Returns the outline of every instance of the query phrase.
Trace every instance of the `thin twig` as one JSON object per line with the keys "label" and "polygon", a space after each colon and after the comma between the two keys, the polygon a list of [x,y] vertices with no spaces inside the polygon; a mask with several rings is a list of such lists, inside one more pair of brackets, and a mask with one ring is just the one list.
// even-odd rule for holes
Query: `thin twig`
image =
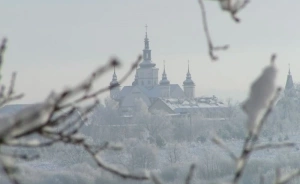
{"label": "thin twig", "polygon": [[148,180],[149,178],[150,177],[146,175],[146,173],[143,175],[136,175],[130,174],[126,172],[123,172],[115,168],[109,166],[103,163],[97,156],[90,148],[88,145],[85,144],[83,145],[86,151],[92,156],[94,160],[100,168],[101,168],[107,171],[120,177],[124,179],[144,180]]}
{"label": "thin twig", "polygon": [[295,145],[296,144],[291,142],[287,142],[285,143],[271,143],[260,145],[254,146],[252,150],[255,151],[266,149],[275,149],[279,148],[294,147]]}
{"label": "thin twig", "polygon": [[276,182],[276,184],[285,184],[287,183],[296,177],[300,176],[300,171],[298,168],[297,170],[291,173],[285,175],[281,177],[280,175],[278,179]]}
{"label": "thin twig", "polygon": [[219,138],[216,134],[212,139],[212,141],[225,151],[227,152],[230,157],[231,158],[235,161],[237,160],[237,156],[228,148],[222,140],[223,139]]}
{"label": "thin twig", "polygon": [[185,184],[190,184],[191,180],[193,176],[194,171],[196,166],[195,164],[192,164],[190,167],[188,174],[185,180]]}
{"label": "thin twig", "polygon": [[229,47],[229,45],[219,46],[214,46],[212,42],[208,26],[207,20],[205,7],[203,1],[204,0],[198,0],[198,4],[199,3],[202,15],[202,21],[203,27],[207,42],[209,51],[208,50],[210,58],[214,61],[218,60],[218,58],[214,53],[214,51],[223,50],[227,50]]}

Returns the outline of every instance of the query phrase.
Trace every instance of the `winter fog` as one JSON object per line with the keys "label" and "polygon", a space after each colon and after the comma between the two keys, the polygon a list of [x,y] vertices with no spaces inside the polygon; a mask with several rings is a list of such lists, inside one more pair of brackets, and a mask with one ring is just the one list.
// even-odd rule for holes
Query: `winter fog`
{"label": "winter fog", "polygon": [[262,2],[243,0],[196,0],[183,2],[178,0],[154,1],[135,0],[126,1],[43,1],[31,0],[0,3],[0,183],[7,184],[118,184],[194,184],[198,183],[259,184],[269,183],[282,184],[300,184],[300,89],[298,69],[300,57],[295,49],[300,46],[298,41],[300,26],[293,21],[299,16],[299,2],[266,0]]}

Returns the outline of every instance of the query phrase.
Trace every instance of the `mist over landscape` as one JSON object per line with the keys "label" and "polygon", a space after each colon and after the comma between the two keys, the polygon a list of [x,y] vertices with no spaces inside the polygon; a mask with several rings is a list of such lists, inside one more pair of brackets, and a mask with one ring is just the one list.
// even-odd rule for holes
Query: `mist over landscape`
{"label": "mist over landscape", "polygon": [[52,184],[79,183],[98,184],[102,183],[155,184],[229,183],[233,184],[300,183],[300,96],[298,51],[300,26],[295,23],[299,13],[296,8],[299,2],[267,0],[263,2],[242,0],[192,1],[119,1],[41,1],[32,0],[0,3],[0,60],[1,76],[0,101],[0,184]]}

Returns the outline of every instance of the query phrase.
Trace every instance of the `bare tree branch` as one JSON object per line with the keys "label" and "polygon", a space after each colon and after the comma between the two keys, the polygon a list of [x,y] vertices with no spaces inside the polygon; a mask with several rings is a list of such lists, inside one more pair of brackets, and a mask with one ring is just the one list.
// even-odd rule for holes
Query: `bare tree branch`
{"label": "bare tree branch", "polygon": [[276,173],[276,180],[275,184],[285,184],[289,182],[296,177],[300,176],[300,170],[298,169],[293,172],[287,174],[283,176],[278,175],[278,177]]}
{"label": "bare tree branch", "polygon": [[193,163],[190,167],[188,174],[185,181],[185,184],[190,184],[190,183],[192,179],[193,175],[196,165],[194,164]]}
{"label": "bare tree branch", "polygon": [[221,138],[219,138],[216,134],[212,139],[212,141],[225,151],[227,152],[230,157],[231,158],[235,161],[237,160],[237,156],[227,147],[229,146],[226,146],[224,142],[223,142]]}
{"label": "bare tree branch", "polygon": [[[241,178],[244,171],[244,169],[247,163],[248,159],[250,155],[254,150],[253,149],[258,139],[260,132],[261,129],[267,118],[271,112],[275,103],[275,102],[280,94],[281,89],[279,87],[278,89],[275,96],[274,97],[270,102],[265,113],[264,114],[262,118],[257,125],[256,130],[258,131],[250,131],[248,136],[245,140],[243,149],[241,155],[237,160],[237,164],[235,173],[234,175],[233,184],[237,184],[238,182]],[[272,62],[274,58],[272,55]]]}
{"label": "bare tree branch", "polygon": [[162,183],[158,177],[153,173],[151,173],[150,177],[151,175],[151,180],[152,180],[154,184],[162,184]]}
{"label": "bare tree branch", "polygon": [[214,51],[225,50],[227,50],[229,47],[229,45],[219,46],[214,46],[211,39],[207,21],[206,12],[203,0],[198,0],[198,4],[199,3],[202,15],[202,21],[204,32],[206,36],[209,52],[209,55],[213,62],[214,61],[218,60],[218,58],[214,53]]}
{"label": "bare tree branch", "polygon": [[284,143],[270,143],[261,145],[253,146],[253,151],[256,151],[265,149],[269,149],[269,148],[273,149],[284,148],[289,147],[293,147],[297,144],[290,142],[286,142]]}

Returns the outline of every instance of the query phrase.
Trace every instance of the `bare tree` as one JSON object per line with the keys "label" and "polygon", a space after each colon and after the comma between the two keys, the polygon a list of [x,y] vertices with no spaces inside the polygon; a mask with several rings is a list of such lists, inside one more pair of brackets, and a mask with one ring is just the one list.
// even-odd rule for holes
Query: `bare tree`
{"label": "bare tree", "polygon": [[[30,106],[22,110],[12,117],[4,118],[0,120],[0,148],[4,146],[9,147],[28,147],[33,148],[49,146],[59,142],[80,146],[92,157],[99,167],[120,177],[138,180],[145,180],[149,178],[146,173],[139,175],[133,175],[126,171],[122,171],[103,162],[100,157],[99,153],[108,150],[119,150],[120,147],[108,142],[102,145],[90,145],[78,132],[86,120],[86,116],[98,103],[97,96],[110,89],[116,86],[110,86],[93,91],[91,89],[95,81],[112,68],[121,64],[117,59],[112,59],[111,61],[95,70],[93,73],[82,82],[72,88],[66,89],[59,93],[52,92],[44,102]],[[32,156],[7,153],[0,149],[0,166],[12,183],[16,184],[20,183],[15,176],[15,165],[8,161],[15,158],[28,159],[38,158],[38,154]],[[0,101],[2,106],[13,100],[19,99],[23,96],[14,94],[15,73],[11,79],[11,84],[6,94],[3,86],[2,88]],[[122,84],[134,70],[141,59],[141,56],[138,56],[137,60],[133,63],[130,69],[120,81]],[[4,39],[0,48],[0,52],[1,64],[3,61],[3,56],[6,45],[6,39]],[[75,119],[70,119],[72,114],[80,112],[81,116]],[[80,105],[89,101],[93,101],[87,105]]]}

